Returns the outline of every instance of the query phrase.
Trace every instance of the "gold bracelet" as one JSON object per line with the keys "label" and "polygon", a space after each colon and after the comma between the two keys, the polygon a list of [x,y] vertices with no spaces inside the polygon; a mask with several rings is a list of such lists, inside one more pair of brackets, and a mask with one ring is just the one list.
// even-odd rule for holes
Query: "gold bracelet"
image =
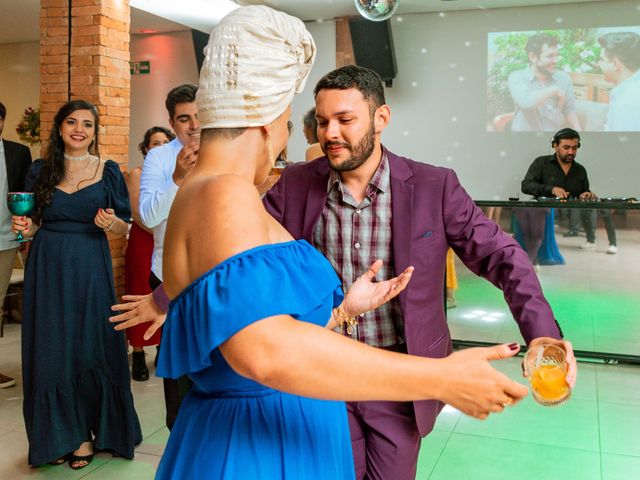
{"label": "gold bracelet", "polygon": [[341,305],[334,309],[335,318],[338,325],[341,329],[346,323],[346,331],[350,336],[353,332],[353,328],[357,325],[357,317],[349,317],[345,311],[342,305]]}
{"label": "gold bracelet", "polygon": [[103,231],[108,232],[111,230],[117,219],[117,218],[115,215],[114,218],[108,227],[104,228]]}

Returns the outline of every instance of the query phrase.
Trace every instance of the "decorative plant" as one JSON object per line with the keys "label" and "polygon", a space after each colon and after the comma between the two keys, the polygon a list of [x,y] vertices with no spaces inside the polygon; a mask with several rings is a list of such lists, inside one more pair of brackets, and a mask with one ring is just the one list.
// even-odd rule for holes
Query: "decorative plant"
{"label": "decorative plant", "polygon": [[24,113],[18,124],[16,131],[18,134],[20,139],[32,146],[40,143],[40,109],[30,107],[25,109]]}

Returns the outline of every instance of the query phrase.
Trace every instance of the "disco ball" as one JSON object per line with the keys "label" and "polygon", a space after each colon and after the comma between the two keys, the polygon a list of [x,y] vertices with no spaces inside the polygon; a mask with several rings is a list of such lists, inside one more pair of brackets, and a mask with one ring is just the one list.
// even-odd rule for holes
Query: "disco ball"
{"label": "disco ball", "polygon": [[372,21],[384,21],[391,17],[396,11],[399,5],[399,0],[355,0],[355,5],[359,13],[365,18]]}

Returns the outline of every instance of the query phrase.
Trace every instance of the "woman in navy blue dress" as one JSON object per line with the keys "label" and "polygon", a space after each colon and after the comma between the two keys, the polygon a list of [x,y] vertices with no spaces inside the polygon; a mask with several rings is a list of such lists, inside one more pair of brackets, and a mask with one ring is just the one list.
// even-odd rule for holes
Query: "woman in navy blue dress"
{"label": "woman in navy blue dress", "polygon": [[94,449],[106,450],[123,457],[132,458],[134,446],[141,442],[141,432],[132,397],[125,339],[122,333],[113,331],[108,321],[110,307],[116,298],[107,232],[120,236],[126,233],[131,213],[125,181],[116,162],[100,159],[98,151],[98,112],[93,104],[80,100],[67,102],[56,114],[44,160],[34,161],[27,180],[27,189],[36,193],[36,209],[31,217],[13,217],[13,231],[23,230],[27,236],[34,236],[26,266],[24,284],[24,315],[22,329],[22,359],[24,390],[24,416],[29,444],[29,464],[35,466],[47,463],[62,464],[67,458],[72,469],[83,468],[92,461]]}

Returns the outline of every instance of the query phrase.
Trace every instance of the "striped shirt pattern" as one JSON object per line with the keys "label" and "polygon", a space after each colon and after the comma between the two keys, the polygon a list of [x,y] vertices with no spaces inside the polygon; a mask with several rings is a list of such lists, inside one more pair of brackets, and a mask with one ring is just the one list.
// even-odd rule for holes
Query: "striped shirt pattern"
{"label": "striped shirt pattern", "polygon": [[[378,258],[383,260],[383,265],[376,277],[377,281],[386,280],[394,276],[394,267],[392,245],[392,222],[390,175],[387,156],[384,154],[379,166],[369,183],[364,200],[358,204],[335,171],[331,172],[327,188],[328,197],[320,219],[313,232],[313,240],[315,247],[327,257],[342,280],[343,290],[347,291],[358,277],[366,272],[371,263]],[[358,318],[358,323],[351,336],[361,342],[378,347],[385,347],[403,342],[403,325],[399,299],[397,297],[372,312],[368,312]],[[342,328],[342,333],[347,336],[346,329]]]}

